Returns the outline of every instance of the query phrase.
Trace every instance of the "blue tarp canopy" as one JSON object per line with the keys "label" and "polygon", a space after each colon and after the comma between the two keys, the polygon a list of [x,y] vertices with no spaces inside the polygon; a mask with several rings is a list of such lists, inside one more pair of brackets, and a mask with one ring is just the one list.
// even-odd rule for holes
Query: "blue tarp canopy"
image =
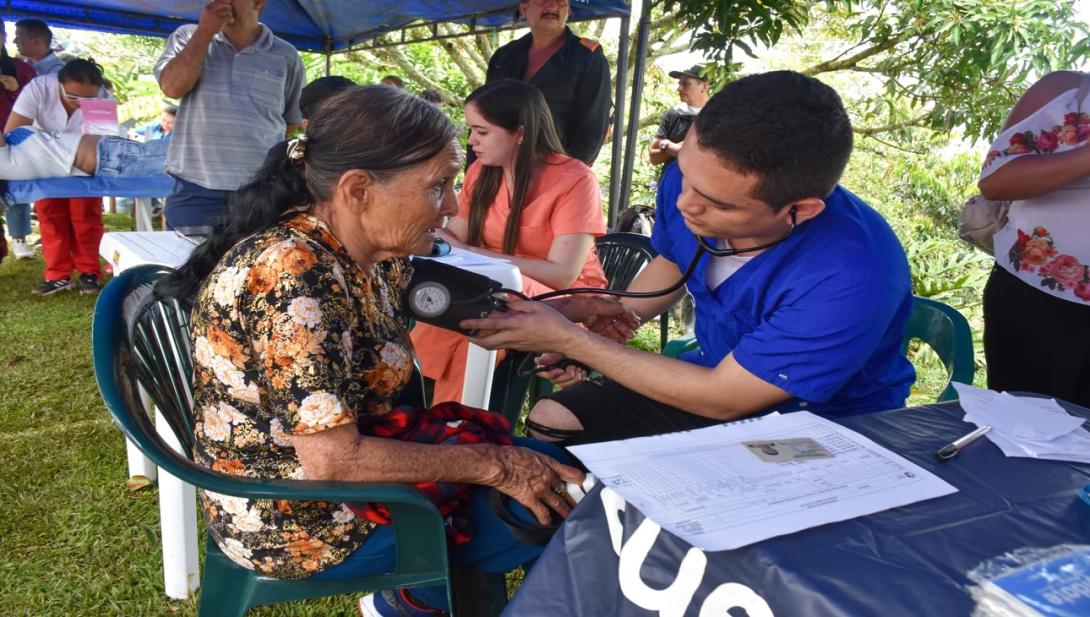
{"label": "blue tarp canopy", "polygon": [[[517,15],[517,0],[269,0],[262,12],[261,20],[278,35],[303,51],[330,52],[345,50],[385,33],[398,30],[415,23],[457,22],[480,27],[510,26]],[[206,1],[202,0],[87,0],[79,2],[64,0],[2,0],[2,13],[9,18],[37,18],[57,26],[120,33],[137,34],[166,37],[183,23],[195,23]],[[572,0],[572,21],[628,15],[630,5],[624,0]]]}

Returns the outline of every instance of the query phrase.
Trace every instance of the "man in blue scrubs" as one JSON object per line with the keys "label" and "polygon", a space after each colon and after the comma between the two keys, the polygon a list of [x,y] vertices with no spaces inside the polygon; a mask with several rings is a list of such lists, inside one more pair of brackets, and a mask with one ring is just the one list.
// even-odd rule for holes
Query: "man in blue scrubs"
{"label": "man in blue scrubs", "polygon": [[[589,330],[576,326],[544,303],[512,302],[510,311],[463,324],[485,329],[477,341],[487,346],[556,352],[594,368],[606,378],[566,388],[536,403],[526,424],[535,437],[583,443],[696,428],[774,410],[806,410],[835,416],[902,407],[915,374],[900,350],[903,332],[912,304],[908,262],[899,241],[881,215],[837,183],[853,148],[850,121],[836,92],[816,79],[789,70],[746,77],[730,84],[708,102],[690,130],[676,164],[664,173],[652,242],[660,253],[628,288],[634,292],[665,289],[680,278],[698,251],[697,235],[722,256],[702,255],[687,285],[696,306],[695,333],[700,349],[677,360],[629,348],[601,334],[627,330],[632,324],[599,324]],[[667,296],[623,300],[642,321],[662,313],[680,297],[681,290]],[[550,375],[563,381],[560,369]]]}

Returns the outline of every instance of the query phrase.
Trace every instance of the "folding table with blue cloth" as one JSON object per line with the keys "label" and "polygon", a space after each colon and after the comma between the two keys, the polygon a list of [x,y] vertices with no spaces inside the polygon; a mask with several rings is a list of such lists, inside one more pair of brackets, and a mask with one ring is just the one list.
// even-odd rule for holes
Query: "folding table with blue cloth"
{"label": "folding table with blue cloth", "polygon": [[[617,551],[628,543],[645,517],[630,504],[622,511],[604,506],[601,484],[584,499],[558,531],[508,607],[505,615],[593,616],[612,615],[621,617],[726,615],[723,603],[734,606],[731,616],[748,606],[747,615],[804,615],[808,617],[971,615],[975,606],[968,574],[981,563],[1020,549],[1090,544],[1090,503],[1078,498],[1090,480],[1090,465],[1009,457],[984,438],[948,462],[937,462],[937,450],[974,427],[962,421],[963,411],[955,401],[836,419],[840,423],[930,471],[957,488],[957,493],[862,517],[789,534],[730,551],[709,552],[688,561],[684,574],[678,568],[688,553],[699,550],[662,529],[646,552],[634,551],[633,563],[621,563]],[[1090,419],[1090,410],[1059,401],[1070,413]],[[612,537],[620,525],[620,543],[615,548]]]}
{"label": "folding table with blue cloth", "polygon": [[159,176],[149,177],[133,177],[119,178],[92,176],[53,178],[33,180],[9,181],[7,198],[10,203],[28,203],[42,199],[53,198],[86,197],[100,196],[105,197],[159,198],[167,196],[173,190],[174,180],[165,174]]}

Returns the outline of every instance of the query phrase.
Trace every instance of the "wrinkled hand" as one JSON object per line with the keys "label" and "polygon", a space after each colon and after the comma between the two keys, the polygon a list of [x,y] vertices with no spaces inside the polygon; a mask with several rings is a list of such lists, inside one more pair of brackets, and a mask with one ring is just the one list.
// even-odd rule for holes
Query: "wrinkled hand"
{"label": "wrinkled hand", "polygon": [[623,344],[632,338],[640,325],[640,318],[616,299],[600,296],[578,295],[545,301],[571,320],[583,324],[591,331],[602,336]]}
{"label": "wrinkled hand", "polygon": [[215,33],[220,32],[234,21],[234,12],[229,0],[211,0],[204,7],[200,15],[198,23],[198,29],[208,32]]}
{"label": "wrinkled hand", "polygon": [[462,249],[466,249],[467,245],[460,240],[449,230],[445,228],[434,228],[434,234],[438,237],[444,240],[454,248]]}
{"label": "wrinkled hand", "polygon": [[549,457],[525,448],[500,446],[497,451],[501,470],[499,476],[492,485],[498,490],[516,500],[530,510],[541,524],[548,525],[552,523],[550,510],[557,513],[562,518],[566,518],[576,503],[564,488],[565,482],[582,483],[585,474],[574,468],[560,463]]}
{"label": "wrinkled hand", "polygon": [[478,330],[477,336],[469,338],[471,342],[487,349],[513,349],[532,352],[565,351],[565,344],[572,337],[581,333],[582,329],[546,303],[521,300],[508,300],[507,311],[494,311],[484,318],[464,320],[458,325],[467,330]]}
{"label": "wrinkled hand", "polygon": [[19,89],[19,84],[16,78],[12,76],[3,75],[5,76],[0,76],[0,84],[8,91],[14,92]]}
{"label": "wrinkled hand", "polygon": [[[585,370],[579,366],[575,365],[570,365],[563,368],[558,368],[537,373],[538,376],[548,380],[556,386],[560,388],[565,388],[587,380],[587,374]],[[549,352],[542,354],[534,359],[534,362],[538,367],[554,365],[566,358],[562,354]]]}

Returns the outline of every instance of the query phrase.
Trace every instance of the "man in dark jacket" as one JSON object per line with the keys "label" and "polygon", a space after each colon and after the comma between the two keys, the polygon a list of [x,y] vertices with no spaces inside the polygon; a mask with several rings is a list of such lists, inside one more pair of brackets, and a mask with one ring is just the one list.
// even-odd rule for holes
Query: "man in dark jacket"
{"label": "man in dark jacket", "polygon": [[611,105],[611,82],[609,65],[598,41],[578,37],[565,25],[570,14],[569,0],[530,0],[520,3],[519,8],[532,33],[502,47],[494,53],[489,63],[486,81],[513,78],[530,83],[542,91],[549,106],[562,144],[569,155],[591,165],[597,156],[605,137]]}

